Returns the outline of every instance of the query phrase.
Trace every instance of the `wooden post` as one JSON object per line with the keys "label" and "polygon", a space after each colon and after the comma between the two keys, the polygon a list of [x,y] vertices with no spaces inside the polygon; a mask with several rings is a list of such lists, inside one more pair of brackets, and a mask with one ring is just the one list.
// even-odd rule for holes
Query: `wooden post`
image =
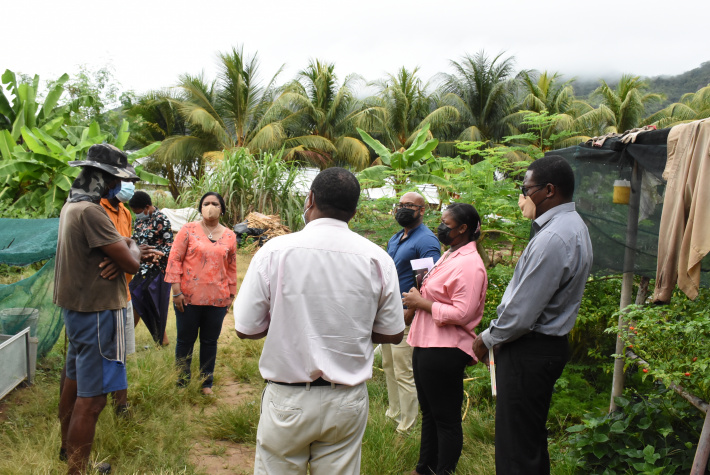
{"label": "wooden post", "polygon": [[704,474],[707,466],[708,459],[710,455],[710,411],[707,411],[701,434],[696,452],[691,470],[691,475],[700,475]]}
{"label": "wooden post", "polygon": [[[620,309],[622,310],[632,303],[632,295],[634,275],[635,253],[637,241],[642,175],[642,168],[634,161],[631,183],[631,189],[627,219],[627,225],[626,246],[624,259],[622,285],[620,303]],[[624,386],[624,341],[617,336],[615,353],[619,355],[614,362],[614,368],[609,412],[615,411],[617,407],[614,398],[622,395]],[[625,328],[624,313],[619,316],[618,326],[620,331]]]}

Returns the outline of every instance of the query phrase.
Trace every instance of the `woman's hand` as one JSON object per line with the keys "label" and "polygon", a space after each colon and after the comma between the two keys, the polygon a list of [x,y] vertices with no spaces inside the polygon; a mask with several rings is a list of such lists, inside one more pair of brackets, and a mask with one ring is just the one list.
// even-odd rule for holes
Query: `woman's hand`
{"label": "woman's hand", "polygon": [[181,294],[177,296],[178,297],[173,296],[173,302],[177,310],[181,311],[179,312],[184,312],[184,308],[185,296]]}
{"label": "woman's hand", "polygon": [[421,309],[427,312],[431,313],[432,309],[433,302],[423,298],[420,293],[416,288],[417,287],[412,287],[409,292],[403,292],[402,295],[403,296],[402,301],[403,305],[409,308],[416,309]]}

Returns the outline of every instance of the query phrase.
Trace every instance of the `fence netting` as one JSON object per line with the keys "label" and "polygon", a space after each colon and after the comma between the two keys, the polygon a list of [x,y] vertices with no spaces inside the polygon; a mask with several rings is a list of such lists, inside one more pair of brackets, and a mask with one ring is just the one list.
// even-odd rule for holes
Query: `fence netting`
{"label": "fence netting", "polygon": [[56,343],[63,327],[63,320],[59,308],[53,304],[54,276],[54,257],[56,250],[59,219],[0,219],[0,264],[15,266],[24,266],[44,262],[40,269],[29,277],[14,283],[0,286],[0,334],[15,335],[25,328],[30,326],[30,335],[38,338],[38,357],[45,355]]}
{"label": "fence netting", "polygon": [[[634,143],[624,144],[617,138],[609,138],[600,146],[582,144],[546,153],[563,156],[575,171],[575,201],[577,210],[587,224],[592,242],[594,255],[593,271],[595,275],[613,274],[632,271],[638,275],[655,278],[658,249],[659,231],[666,183],[662,176],[667,157],[667,137],[670,129],[641,133]],[[624,269],[629,204],[613,204],[614,183],[617,179],[630,181],[635,161],[642,169],[641,198],[637,240],[634,250],[634,269]],[[710,258],[706,257],[702,263],[701,282],[704,287],[710,285]]]}

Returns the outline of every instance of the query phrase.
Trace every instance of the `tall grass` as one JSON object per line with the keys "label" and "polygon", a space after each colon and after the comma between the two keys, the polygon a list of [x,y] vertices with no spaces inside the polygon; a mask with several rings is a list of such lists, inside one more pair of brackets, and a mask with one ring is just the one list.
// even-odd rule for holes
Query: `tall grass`
{"label": "tall grass", "polygon": [[271,215],[279,214],[282,222],[293,230],[301,227],[300,216],[303,210],[304,197],[300,196],[294,191],[299,169],[293,163],[284,161],[282,157],[283,151],[276,153],[263,153],[259,155],[252,155],[246,149],[240,148],[224,152],[224,159],[200,179],[196,181],[181,194],[180,203],[184,206],[194,206],[203,194],[209,191],[218,191],[224,198],[228,208],[223,221],[232,224],[241,222],[247,214],[253,211]]}
{"label": "tall grass", "polygon": [[[200,381],[196,377],[185,390],[176,388],[177,375],[174,366],[175,319],[171,310],[167,329],[172,345],[166,349],[156,348],[148,331],[142,323],[137,329],[137,353],[128,358],[129,401],[132,405],[132,415],[127,419],[117,418],[110,403],[99,418],[92,459],[111,462],[116,474],[131,473],[202,473],[188,455],[197,441],[221,440],[250,445],[255,444],[260,408],[260,389],[265,385],[257,368],[264,341],[242,341],[235,338],[229,315],[220,339],[215,372],[216,399],[200,396]],[[58,459],[60,438],[57,414],[59,375],[63,362],[63,338],[41,362],[34,386],[16,390],[0,403],[0,474],[64,473],[67,465]],[[407,473],[414,469],[418,456],[420,433],[420,421],[406,437],[396,434],[396,423],[386,417],[387,394],[384,374],[381,370],[381,360],[376,357],[373,377],[368,383],[370,406],[367,428],[362,443],[362,473],[368,475]],[[468,409],[463,423],[464,447],[457,474],[495,474],[494,453],[494,428],[495,404],[490,395],[490,381],[485,367],[477,365],[467,369],[465,388],[468,398]],[[565,435],[556,432],[551,442],[552,473],[558,475],[574,473],[574,461],[566,453]],[[253,386],[253,392],[233,405],[220,403],[219,398],[225,384],[235,381]],[[238,277],[242,279],[251,256],[240,251],[238,255]],[[193,374],[198,374],[198,358],[193,358]]]}

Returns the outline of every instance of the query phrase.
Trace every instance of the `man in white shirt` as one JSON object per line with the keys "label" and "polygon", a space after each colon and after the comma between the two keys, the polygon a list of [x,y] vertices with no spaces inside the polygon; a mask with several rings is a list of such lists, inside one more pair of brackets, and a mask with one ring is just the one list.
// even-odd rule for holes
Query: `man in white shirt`
{"label": "man in white shirt", "polygon": [[398,278],[394,263],[384,250],[350,230],[347,223],[355,214],[361,187],[353,174],[343,168],[329,168],[320,173],[313,182],[305,203],[304,219],[306,226],[302,231],[270,240],[253,258],[234,304],[235,327],[239,338],[257,339],[267,336],[259,365],[261,373],[268,383],[263,395],[258,431],[254,473],[306,474],[309,464],[311,474],[360,474],[361,444],[366,425],[369,404],[366,381],[372,377],[373,343],[400,343],[403,334],[404,322]]}

